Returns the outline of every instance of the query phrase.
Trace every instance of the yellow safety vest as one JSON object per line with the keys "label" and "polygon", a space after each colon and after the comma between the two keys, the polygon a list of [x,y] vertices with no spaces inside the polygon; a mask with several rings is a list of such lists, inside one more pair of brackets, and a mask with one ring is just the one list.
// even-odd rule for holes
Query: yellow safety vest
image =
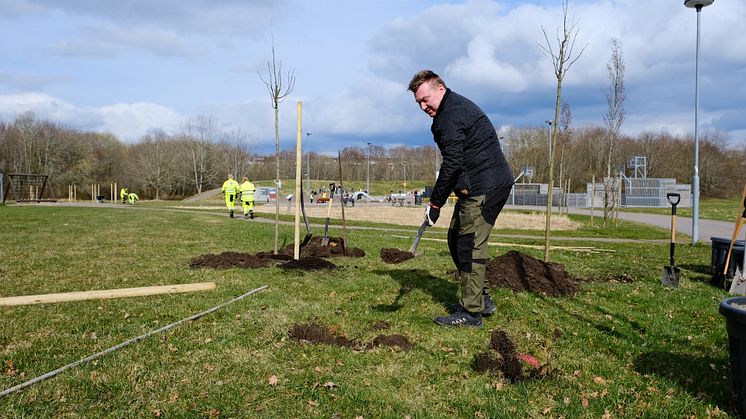
{"label": "yellow safety vest", "polygon": [[240,186],[241,196],[243,200],[253,200],[256,188],[255,190],[255,185],[249,181],[244,181]]}
{"label": "yellow safety vest", "polygon": [[239,186],[238,182],[237,182],[233,179],[228,179],[223,184],[221,189],[223,193],[234,194],[236,194],[238,190]]}

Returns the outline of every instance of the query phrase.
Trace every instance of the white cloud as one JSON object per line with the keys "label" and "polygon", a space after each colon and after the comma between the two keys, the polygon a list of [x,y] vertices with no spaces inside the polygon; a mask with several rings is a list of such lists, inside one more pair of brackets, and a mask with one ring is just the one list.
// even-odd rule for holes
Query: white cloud
{"label": "white cloud", "polygon": [[43,93],[26,93],[14,95],[0,95],[0,116],[3,120],[10,121],[20,114],[27,112],[32,112],[38,117],[83,130],[110,132],[126,142],[135,142],[145,133],[153,129],[160,129],[168,133],[173,133],[177,131],[184,118],[174,111],[166,107],[150,103],[116,104],[99,108],[81,108],[67,102]]}

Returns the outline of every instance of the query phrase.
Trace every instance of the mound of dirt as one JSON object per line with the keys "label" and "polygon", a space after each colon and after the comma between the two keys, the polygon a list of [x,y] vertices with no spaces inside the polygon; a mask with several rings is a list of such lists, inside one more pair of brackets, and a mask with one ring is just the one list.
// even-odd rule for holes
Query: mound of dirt
{"label": "mound of dirt", "polygon": [[383,346],[398,347],[402,350],[406,352],[411,350],[413,346],[406,337],[396,334],[391,335],[379,335],[373,339],[372,344],[374,346]]}
{"label": "mound of dirt", "polygon": [[233,252],[224,252],[218,255],[212,254],[206,254],[198,256],[190,260],[189,265],[192,268],[210,268],[225,269],[238,267],[241,268],[259,268],[267,266],[271,263],[271,259],[264,256]]}
{"label": "mound of dirt", "polygon": [[[309,256],[316,257],[339,257],[343,256],[350,257],[364,257],[366,252],[362,249],[353,247],[347,247],[343,246],[344,240],[339,237],[329,237],[329,242],[327,246],[322,246],[323,237],[318,237],[314,236],[306,245],[301,247],[300,252],[301,257]],[[285,253],[292,256],[294,253],[294,242],[285,247]]]}
{"label": "mound of dirt", "polygon": [[287,270],[307,270],[335,269],[337,266],[334,264],[319,257],[309,256],[300,258],[299,260],[290,260],[280,265],[279,264],[280,268]]}
{"label": "mound of dirt", "polygon": [[296,324],[288,332],[291,339],[298,341],[307,341],[313,343],[318,343],[351,348],[358,346],[355,342],[343,336],[340,336],[335,334],[326,328],[313,323],[309,323],[305,324]]}
{"label": "mound of dirt", "polygon": [[398,249],[392,248],[382,248],[380,252],[380,256],[383,261],[390,264],[397,264],[410,259],[414,258],[414,254],[408,251],[403,251]]}
{"label": "mound of dirt", "polygon": [[497,329],[492,331],[491,338],[490,347],[501,355],[503,361],[502,364],[501,369],[506,378],[513,383],[523,379],[521,363],[513,343],[505,332]]}
{"label": "mound of dirt", "polygon": [[505,254],[489,261],[487,265],[486,276],[487,282],[493,287],[508,288],[516,292],[529,291],[554,296],[574,295],[578,289],[577,280],[565,271],[564,265],[553,263],[547,263],[520,252],[510,251]]}
{"label": "mound of dirt", "polygon": [[480,353],[475,356],[474,367],[475,371],[482,373],[491,371],[496,372],[501,370],[503,366],[503,361],[498,355],[491,352],[483,352],[485,353]]}
{"label": "mound of dirt", "polygon": [[506,380],[512,383],[518,382],[530,379],[539,379],[548,376],[545,366],[540,365],[539,361],[531,355],[518,353],[515,345],[504,331],[496,329],[491,332],[490,348],[493,351],[481,353],[476,355],[474,360],[473,367],[477,372],[494,372],[501,371]]}

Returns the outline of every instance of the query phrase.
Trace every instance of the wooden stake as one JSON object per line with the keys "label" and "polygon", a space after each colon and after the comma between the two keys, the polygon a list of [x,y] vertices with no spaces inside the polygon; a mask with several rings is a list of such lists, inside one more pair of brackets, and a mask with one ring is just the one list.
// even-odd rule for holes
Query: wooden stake
{"label": "wooden stake", "polygon": [[298,100],[297,107],[297,128],[296,151],[296,159],[295,190],[294,196],[295,200],[295,220],[294,243],[294,259],[298,261],[300,254],[300,211],[301,189],[302,145],[302,102]]}
{"label": "wooden stake", "polygon": [[97,299],[108,299],[128,297],[134,297],[163,294],[180,293],[211,290],[215,288],[215,282],[206,282],[204,283],[197,283],[143,287],[103,290],[48,294],[32,295],[0,298],[0,306],[9,306],[77,301]]}
{"label": "wooden stake", "polygon": [[[343,255],[346,251],[347,237],[346,223],[345,212],[345,206],[343,192],[341,192],[340,195],[342,216],[343,226]],[[342,168],[341,157],[341,153],[342,152],[338,151],[339,176],[340,186],[340,190],[344,191],[343,183]]]}

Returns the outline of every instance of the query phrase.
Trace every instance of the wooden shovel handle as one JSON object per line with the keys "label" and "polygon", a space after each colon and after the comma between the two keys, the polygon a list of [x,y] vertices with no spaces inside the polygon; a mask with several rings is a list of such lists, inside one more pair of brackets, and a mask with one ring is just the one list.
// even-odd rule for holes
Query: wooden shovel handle
{"label": "wooden shovel handle", "polygon": [[739,210],[739,216],[737,220],[736,227],[733,234],[727,255],[724,269],[723,273],[727,276],[728,268],[733,246],[738,235],[741,227],[746,216],[746,185],[745,183],[742,193],[742,197]]}

